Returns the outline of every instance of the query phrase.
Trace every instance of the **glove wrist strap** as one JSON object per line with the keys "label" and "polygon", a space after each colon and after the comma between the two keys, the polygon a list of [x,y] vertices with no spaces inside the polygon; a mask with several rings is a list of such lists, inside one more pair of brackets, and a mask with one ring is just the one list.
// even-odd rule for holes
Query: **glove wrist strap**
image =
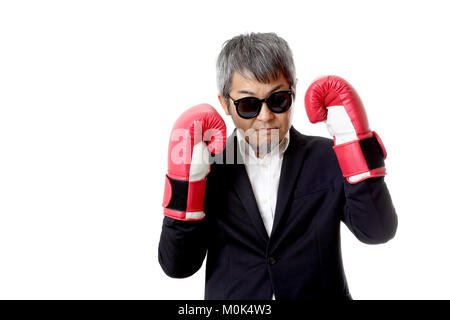
{"label": "glove wrist strap", "polygon": [[205,216],[204,212],[204,199],[207,179],[204,179],[196,181],[187,181],[174,179],[166,175],[164,196],[163,200],[164,214],[172,218],[183,220],[200,220]]}
{"label": "glove wrist strap", "polygon": [[336,155],[344,177],[348,178],[359,174],[372,171],[385,174],[385,171],[381,170],[374,170],[385,167],[384,160],[386,156],[386,152],[379,136],[374,131],[371,137],[359,140],[354,140],[346,143],[333,146]]}

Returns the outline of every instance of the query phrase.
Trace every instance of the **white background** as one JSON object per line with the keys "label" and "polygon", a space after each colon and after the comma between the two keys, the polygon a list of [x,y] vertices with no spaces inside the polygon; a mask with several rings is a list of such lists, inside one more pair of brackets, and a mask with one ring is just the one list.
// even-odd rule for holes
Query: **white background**
{"label": "white background", "polygon": [[[450,25],[446,1],[209,1],[1,1],[0,9],[0,299],[204,299],[204,268],[188,279],[171,279],[164,274],[157,261],[157,249],[162,221],[162,201],[168,139],[173,121],[188,107],[205,102],[212,104],[225,117],[219,106],[215,81],[215,61],[224,41],[238,34],[249,32],[275,32],[289,42],[294,54],[299,82],[293,125],[303,133],[329,136],[324,125],[308,123],[302,101],[307,87],[318,75],[338,74],[352,83],[363,99],[372,129],[380,134],[388,151],[386,180],[399,217],[397,236],[387,244],[372,246],[361,243],[342,225],[343,260],[351,292],[355,299],[449,299],[450,235],[448,141],[450,50],[448,35]],[[229,132],[235,127],[227,117]]]}

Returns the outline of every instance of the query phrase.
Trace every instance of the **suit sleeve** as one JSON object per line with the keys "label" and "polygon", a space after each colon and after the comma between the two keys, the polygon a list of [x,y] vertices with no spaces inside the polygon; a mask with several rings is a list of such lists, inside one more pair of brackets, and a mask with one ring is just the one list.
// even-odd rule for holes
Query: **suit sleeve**
{"label": "suit sleeve", "polygon": [[206,216],[203,220],[197,221],[184,221],[173,219],[169,217],[164,217],[160,239],[158,253],[159,262],[162,268],[167,275],[174,278],[184,278],[190,276],[199,270],[202,264],[206,254]]}
{"label": "suit sleeve", "polygon": [[211,172],[208,176],[206,187],[204,208],[206,215],[204,219],[197,221],[184,221],[178,220],[165,216],[163,222],[158,251],[158,256],[159,262],[162,268],[167,275],[174,278],[184,278],[192,275],[199,270],[206,256],[208,246],[209,230],[208,225],[209,215],[211,215],[214,209],[213,204],[217,201],[213,197],[215,194],[214,180],[216,172],[214,163],[211,168]]}
{"label": "suit sleeve", "polygon": [[397,229],[398,221],[396,212],[388,189],[383,177],[378,177],[367,179],[355,184],[350,184],[343,178],[345,198],[346,198],[343,216],[342,220],[356,237],[364,243],[373,244],[385,243],[394,237]]}

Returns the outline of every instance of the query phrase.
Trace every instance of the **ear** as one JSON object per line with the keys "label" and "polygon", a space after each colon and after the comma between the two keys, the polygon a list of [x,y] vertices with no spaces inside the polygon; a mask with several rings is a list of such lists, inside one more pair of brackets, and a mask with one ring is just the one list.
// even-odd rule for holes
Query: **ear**
{"label": "ear", "polygon": [[229,108],[228,108],[226,100],[219,94],[218,97],[220,103],[226,114],[226,115],[230,115]]}

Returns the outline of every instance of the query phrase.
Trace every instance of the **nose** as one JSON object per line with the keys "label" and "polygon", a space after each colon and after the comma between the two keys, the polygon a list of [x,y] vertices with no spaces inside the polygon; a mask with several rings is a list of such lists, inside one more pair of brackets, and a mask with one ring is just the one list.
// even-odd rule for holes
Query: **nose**
{"label": "nose", "polygon": [[257,115],[257,120],[259,120],[265,122],[272,120],[274,118],[274,114],[273,113],[268,107],[266,102],[265,101],[262,105],[261,110],[258,116]]}

